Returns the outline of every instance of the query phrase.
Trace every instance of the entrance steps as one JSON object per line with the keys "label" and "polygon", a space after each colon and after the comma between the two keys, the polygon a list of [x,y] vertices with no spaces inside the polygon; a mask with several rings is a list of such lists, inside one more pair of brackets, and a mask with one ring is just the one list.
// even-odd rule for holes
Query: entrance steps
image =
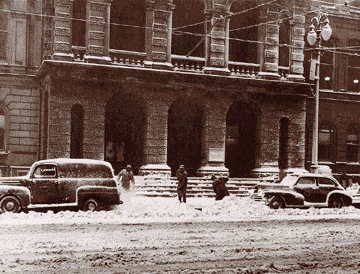
{"label": "entrance steps", "polygon": [[[157,197],[177,197],[177,181],[176,177],[169,177],[165,178],[157,177],[151,177],[135,176],[135,185],[133,190],[138,196]],[[262,182],[272,182],[272,180],[267,180],[255,178],[230,178],[226,185],[227,188],[230,194],[240,197],[250,197],[254,190],[257,183]],[[208,178],[196,177],[188,177],[187,193],[187,197],[215,197],[212,185],[212,181]]]}

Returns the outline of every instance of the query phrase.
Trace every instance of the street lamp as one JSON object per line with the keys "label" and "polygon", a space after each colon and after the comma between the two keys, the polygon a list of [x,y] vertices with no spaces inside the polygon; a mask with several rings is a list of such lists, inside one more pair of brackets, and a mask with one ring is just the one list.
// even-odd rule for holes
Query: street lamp
{"label": "street lamp", "polygon": [[316,52],[317,56],[315,66],[316,64],[315,75],[315,118],[313,132],[312,162],[311,171],[314,173],[319,173],[318,158],[318,135],[319,113],[319,87],[320,59],[321,43],[321,39],[326,41],[330,39],[332,32],[327,15],[321,13],[316,17],[312,18],[309,32],[307,36],[307,40],[310,45],[316,44]]}

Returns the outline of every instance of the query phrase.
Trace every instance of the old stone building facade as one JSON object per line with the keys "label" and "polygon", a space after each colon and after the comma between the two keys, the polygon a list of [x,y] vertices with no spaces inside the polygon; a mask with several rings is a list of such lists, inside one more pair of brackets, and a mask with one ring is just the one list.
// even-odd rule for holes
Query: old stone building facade
{"label": "old stone building facade", "polygon": [[[39,159],[62,157],[69,158],[89,158],[109,161],[117,172],[126,164],[131,164],[138,174],[172,174],[182,163],[197,175],[228,174],[232,177],[271,176],[285,170],[310,168],[311,156],[312,123],[314,114],[313,85],[307,78],[310,49],[306,43],[306,34],[312,17],[324,9],[329,14],[333,35],[326,46],[330,49],[323,54],[320,79],[321,97],[319,160],[331,166],[336,173],[338,168],[352,168],[350,172],[360,172],[356,140],[358,134],[359,98],[355,84],[358,71],[355,59],[359,8],[334,1],[319,2],[303,1],[157,0],[108,1],[104,0],[5,0],[1,2],[0,57],[0,164],[4,174],[28,165]],[[331,80],[324,81],[324,74]]]}

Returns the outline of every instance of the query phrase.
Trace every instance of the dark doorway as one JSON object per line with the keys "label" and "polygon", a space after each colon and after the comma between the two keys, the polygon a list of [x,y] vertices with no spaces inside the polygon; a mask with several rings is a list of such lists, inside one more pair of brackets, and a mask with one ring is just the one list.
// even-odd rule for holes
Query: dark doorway
{"label": "dark doorway", "polygon": [[134,174],[137,174],[139,169],[143,163],[143,148],[144,132],[145,118],[143,102],[139,101],[135,101],[132,95],[115,94],[109,101],[106,106],[105,115],[105,160],[111,163],[116,173],[117,173],[128,164],[132,165]]}
{"label": "dark doorway", "polygon": [[248,102],[236,101],[230,108],[227,114],[226,127],[226,142],[225,161],[225,165],[229,170],[230,177],[246,178],[251,176],[251,172],[255,167],[255,162],[257,143],[257,122],[259,110],[255,107],[249,104]]}
{"label": "dark doorway", "polygon": [[194,176],[201,163],[201,141],[202,119],[203,112],[200,106],[194,102],[183,99],[177,99],[171,106],[168,113],[168,135],[167,164],[171,167],[172,177],[181,164],[184,164],[190,176]]}

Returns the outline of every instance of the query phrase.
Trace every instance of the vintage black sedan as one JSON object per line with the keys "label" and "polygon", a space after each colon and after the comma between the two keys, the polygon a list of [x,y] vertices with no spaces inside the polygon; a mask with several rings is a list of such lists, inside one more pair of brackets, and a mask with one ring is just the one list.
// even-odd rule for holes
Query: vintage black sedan
{"label": "vintage black sedan", "polygon": [[262,197],[270,208],[275,209],[290,207],[304,208],[315,207],[321,207],[340,208],[344,206],[350,206],[352,203],[352,197],[340,184],[336,179],[329,175],[321,174],[303,173],[305,174],[294,174],[288,175],[279,183],[265,184],[261,183],[256,186],[257,195]]}

